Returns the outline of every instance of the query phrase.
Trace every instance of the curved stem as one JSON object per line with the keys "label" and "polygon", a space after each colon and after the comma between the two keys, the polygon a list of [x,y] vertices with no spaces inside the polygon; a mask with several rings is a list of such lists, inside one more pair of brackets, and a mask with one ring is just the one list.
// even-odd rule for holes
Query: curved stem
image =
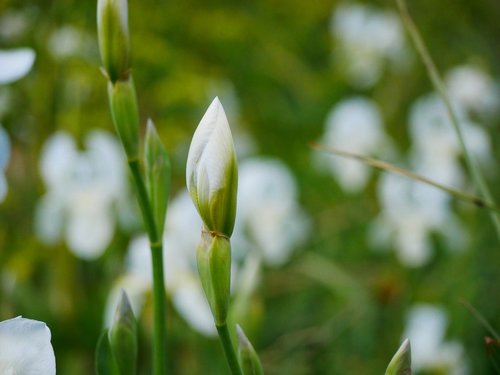
{"label": "curved stem", "polygon": [[128,162],[137,190],[138,199],[145,225],[146,230],[149,238],[152,258],[153,280],[154,328],[153,339],[153,375],[164,375],[166,367],[165,363],[166,353],[166,324],[165,320],[166,314],[166,310],[163,262],[163,251],[162,240],[158,233],[155,223],[152,209],[141,173],[138,160],[132,160]]}
{"label": "curved stem", "polygon": [[218,326],[217,324],[216,326],[224,351],[228,364],[231,370],[232,375],[242,375],[242,373],[238,361],[234,346],[233,345],[227,324],[228,323],[223,323],[225,324]]}

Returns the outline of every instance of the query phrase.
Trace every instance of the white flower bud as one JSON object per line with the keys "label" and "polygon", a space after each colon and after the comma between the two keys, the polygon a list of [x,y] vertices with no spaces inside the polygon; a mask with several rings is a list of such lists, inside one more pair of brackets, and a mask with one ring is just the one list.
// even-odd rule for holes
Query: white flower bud
{"label": "white flower bud", "polygon": [[187,188],[198,211],[207,229],[229,237],[233,231],[236,211],[237,173],[237,167],[236,158],[232,136],[224,110],[218,98],[215,98],[204,115],[194,134],[190,147],[187,162],[186,174]]}

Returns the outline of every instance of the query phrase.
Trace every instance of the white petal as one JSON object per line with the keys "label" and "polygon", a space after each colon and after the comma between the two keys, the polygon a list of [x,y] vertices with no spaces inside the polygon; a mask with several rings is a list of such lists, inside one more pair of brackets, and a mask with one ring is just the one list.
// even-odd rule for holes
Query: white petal
{"label": "white petal", "polygon": [[8,135],[6,131],[0,126],[0,172],[5,169],[6,166],[10,156],[10,143]]}
{"label": "white petal", "polygon": [[26,75],[31,69],[35,59],[35,52],[29,48],[19,48],[21,49],[9,50],[0,50],[0,84],[7,84],[15,81]]}
{"label": "white petal", "polygon": [[65,216],[64,215],[64,201],[57,195],[49,192],[40,199],[37,205],[35,213],[35,230],[38,237],[47,245],[53,245],[60,239],[64,225]]}
{"label": "white petal", "polygon": [[177,310],[190,325],[199,332],[207,336],[215,336],[216,332],[212,315],[201,286],[195,279],[189,280],[191,281],[186,280],[181,287],[177,289],[173,296],[173,303]]}
{"label": "white petal", "polygon": [[16,318],[0,322],[0,374],[25,375],[52,375],[56,373],[55,364],[55,358],[52,346],[50,342],[51,336],[50,329],[42,322],[18,317]]}
{"label": "white petal", "polygon": [[[373,154],[384,145],[385,140],[382,117],[379,109],[376,103],[370,100],[360,97],[354,97],[343,101],[335,105],[328,115],[326,122],[326,130],[322,142],[328,146],[361,154],[368,155]],[[372,170],[364,164],[357,161],[340,159],[331,157],[329,161],[331,171],[335,176],[343,189],[349,192],[358,192],[364,187]]]}
{"label": "white petal", "polygon": [[72,213],[68,219],[67,228],[66,239],[69,247],[75,255],[83,259],[92,260],[102,255],[112,238],[114,231],[114,222],[110,216],[110,213],[105,209],[93,211]]}
{"label": "white petal", "polygon": [[74,164],[77,153],[75,142],[71,135],[65,132],[60,131],[53,135],[44,145],[40,161],[40,170],[42,177],[49,188],[60,189],[64,189]]}
{"label": "white petal", "polygon": [[0,202],[2,202],[5,198],[7,194],[8,188],[6,179],[4,174],[0,170]]}

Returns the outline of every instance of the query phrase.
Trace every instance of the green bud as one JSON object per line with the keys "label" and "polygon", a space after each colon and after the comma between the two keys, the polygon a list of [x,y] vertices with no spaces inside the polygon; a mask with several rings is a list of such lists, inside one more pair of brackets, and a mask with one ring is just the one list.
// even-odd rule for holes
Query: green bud
{"label": "green bud", "polygon": [[128,79],[129,71],[129,58],[130,54],[128,24],[128,19],[127,0],[98,0],[97,15],[97,21],[99,45],[102,60],[104,68],[111,82]]}
{"label": "green bud", "polygon": [[109,338],[109,334],[108,330],[105,330],[100,337],[97,344],[96,353],[96,358],[95,362],[96,366],[96,375],[120,375],[118,371],[117,365],[110,346]]}
{"label": "green bud", "polygon": [[225,324],[227,319],[229,305],[231,266],[231,246],[228,238],[203,231],[202,238],[197,250],[197,259],[198,269],[202,285],[213,315],[215,323],[218,326]]}
{"label": "green bud", "polygon": [[255,350],[250,342],[239,325],[236,326],[238,341],[238,354],[240,366],[242,370],[243,375],[263,375],[263,371],[261,363],[259,358]]}
{"label": "green bud", "polygon": [[124,81],[119,81],[108,84],[108,92],[111,112],[114,124],[129,160],[137,160],[139,153],[139,118],[137,100],[133,80],[130,76],[129,79]]}
{"label": "green bud", "polygon": [[411,351],[410,340],[406,339],[395,354],[389,364],[386,371],[385,375],[412,375],[411,364]]}
{"label": "green bud", "polygon": [[127,296],[123,290],[122,290],[119,302],[115,314],[113,323],[109,331],[109,340],[111,349],[119,369],[120,375],[136,375],[138,345],[137,340],[137,326],[135,318]]}
{"label": "green bud", "polygon": [[148,120],[145,142],[145,166],[146,182],[149,196],[154,213],[156,227],[160,236],[163,232],[170,190],[170,164],[168,154],[160,139],[152,121]]}

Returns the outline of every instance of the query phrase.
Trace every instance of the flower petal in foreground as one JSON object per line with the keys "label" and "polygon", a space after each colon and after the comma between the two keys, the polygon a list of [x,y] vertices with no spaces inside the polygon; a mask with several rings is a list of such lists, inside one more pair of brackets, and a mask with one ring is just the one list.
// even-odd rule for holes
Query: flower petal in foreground
{"label": "flower petal in foreground", "polygon": [[51,337],[50,331],[46,324],[39,321],[19,317],[12,319],[0,322],[0,374],[5,375],[52,375],[56,373],[54,352],[50,341]]}

